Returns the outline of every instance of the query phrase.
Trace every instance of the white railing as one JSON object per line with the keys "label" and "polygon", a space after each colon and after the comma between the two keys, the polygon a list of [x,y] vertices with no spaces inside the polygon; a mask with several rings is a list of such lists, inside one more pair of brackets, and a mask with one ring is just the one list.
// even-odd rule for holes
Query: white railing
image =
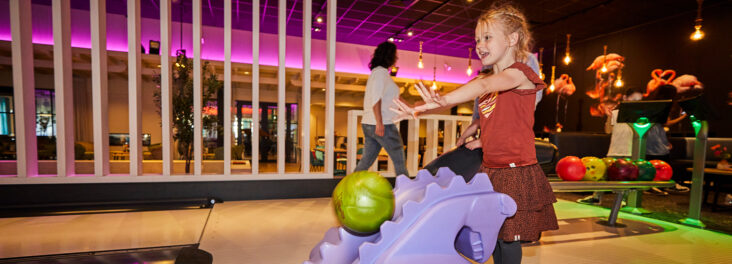
{"label": "white railing", "polygon": [[[472,120],[471,116],[443,115],[426,115],[417,120],[407,120],[408,124],[407,143],[406,166],[410,175],[415,176],[419,168],[419,140],[420,124],[423,120],[426,126],[425,135],[426,143],[422,164],[427,164],[438,156],[438,145],[439,133],[438,129],[439,121],[444,121],[443,150],[446,151],[452,149],[455,145],[458,135],[457,133],[458,123],[462,123],[461,128],[465,130]],[[363,110],[349,110],[348,115],[347,148],[347,172],[350,173],[355,169],[357,162],[357,153],[358,129],[360,126],[359,118],[363,116]],[[389,158],[387,171],[379,171],[383,176],[394,176],[393,164]],[[370,169],[372,171],[377,171],[378,160]]]}

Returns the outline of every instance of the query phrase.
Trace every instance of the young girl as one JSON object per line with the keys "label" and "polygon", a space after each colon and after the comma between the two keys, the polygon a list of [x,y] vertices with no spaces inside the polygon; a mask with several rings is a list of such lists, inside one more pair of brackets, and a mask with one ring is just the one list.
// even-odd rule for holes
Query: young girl
{"label": "young girl", "polygon": [[446,95],[440,96],[420,83],[418,87],[426,100],[423,105],[413,107],[395,99],[398,109],[392,109],[398,114],[397,119],[415,118],[422,112],[437,108],[456,105],[480,96],[479,102],[481,137],[483,153],[481,171],[488,174],[493,184],[495,191],[507,194],[514,199],[518,207],[516,214],[505,221],[500,231],[496,248],[493,255],[494,263],[521,263],[521,241],[537,241],[542,231],[558,229],[556,216],[552,205],[556,200],[548,181],[537,162],[535,151],[533,127],[536,93],[547,87],[530,67],[523,63],[529,55],[529,44],[531,40],[526,19],[522,13],[510,5],[492,6],[479,18],[476,30],[476,48],[483,65],[493,65],[494,74],[488,77],[475,79]]}

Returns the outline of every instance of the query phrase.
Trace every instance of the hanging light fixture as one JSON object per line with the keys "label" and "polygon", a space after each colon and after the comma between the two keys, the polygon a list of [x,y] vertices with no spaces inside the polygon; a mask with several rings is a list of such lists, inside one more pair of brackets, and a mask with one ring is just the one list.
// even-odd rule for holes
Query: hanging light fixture
{"label": "hanging light fixture", "polygon": [[702,20],[701,13],[703,0],[697,0],[698,5],[697,16],[695,20],[695,31],[691,34],[690,39],[694,41],[698,41],[704,37],[704,33],[701,29],[702,25],[701,26]]}
{"label": "hanging light fixture", "polygon": [[616,86],[614,87],[622,87],[624,84],[622,80],[622,69],[620,68],[619,67],[618,72],[617,79],[614,85]]}
{"label": "hanging light fixture", "polygon": [[563,62],[564,60],[565,65],[567,65],[571,62],[570,49],[570,40],[571,34],[567,34],[567,43],[565,55]]}
{"label": "hanging light fixture", "polygon": [[469,48],[469,54],[468,67],[466,72],[468,76],[471,76],[473,72],[472,69],[472,48]]}
{"label": "hanging light fixture", "polygon": [[419,44],[419,56],[418,67],[419,69],[423,69],[424,68],[423,59],[423,41],[420,41]]}
{"label": "hanging light fixture", "polygon": [[615,81],[615,87],[619,87],[617,88],[623,87],[623,71],[622,69],[618,69],[618,80]]}
{"label": "hanging light fixture", "polygon": [[433,67],[433,81],[431,87],[432,90],[437,90],[438,86],[437,88],[436,81],[436,67],[437,66]]}
{"label": "hanging light fixture", "polygon": [[554,81],[555,83],[555,70],[556,66],[552,66],[551,78],[550,80],[551,84],[549,88],[549,93],[554,92],[555,88]]}
{"label": "hanging light fixture", "polygon": [[543,52],[544,48],[543,47],[539,49],[539,59],[538,57],[539,65],[539,76],[541,80],[543,80],[545,79],[545,75],[543,73]]}
{"label": "hanging light fixture", "polygon": [[607,45],[604,45],[603,60],[603,64],[601,70],[601,72],[606,73],[608,70],[606,66],[607,47]]}

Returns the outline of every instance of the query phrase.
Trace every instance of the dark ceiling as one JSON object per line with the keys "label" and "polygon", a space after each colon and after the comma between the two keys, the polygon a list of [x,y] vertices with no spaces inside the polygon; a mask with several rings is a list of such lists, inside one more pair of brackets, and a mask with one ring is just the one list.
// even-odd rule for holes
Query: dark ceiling
{"label": "dark ceiling", "polygon": [[[375,46],[393,36],[404,40],[396,44],[402,49],[417,51],[419,41],[424,41],[424,52],[454,56],[467,57],[469,47],[473,46],[474,25],[478,16],[495,1],[480,0],[339,0],[338,4],[337,21],[337,41]],[[515,4],[525,12],[535,39],[535,46],[550,49],[556,41],[561,48],[565,45],[567,33],[572,34],[572,43],[642,24],[669,18],[688,19],[690,29],[696,15],[697,4],[695,0],[515,0]],[[261,31],[267,33],[277,33],[277,22],[278,0],[260,0]],[[252,1],[233,0],[233,28],[251,31]],[[302,35],[302,0],[287,0],[287,34],[297,36]],[[202,20],[205,25],[223,26],[223,0],[203,0]],[[190,22],[192,0],[173,0],[173,20]],[[141,0],[143,18],[159,18],[159,0]],[[110,13],[125,14],[126,0],[107,0],[107,8]],[[313,0],[313,18],[319,16],[326,17],[326,0]],[[89,0],[72,0],[72,8],[89,9]],[[313,27],[322,27],[322,31],[312,33],[314,38],[325,39],[325,20],[322,24],[314,22]],[[729,0],[706,0],[703,8],[709,8]],[[34,0],[34,3],[50,4],[51,0]],[[412,37],[406,35],[409,28],[415,33]]]}

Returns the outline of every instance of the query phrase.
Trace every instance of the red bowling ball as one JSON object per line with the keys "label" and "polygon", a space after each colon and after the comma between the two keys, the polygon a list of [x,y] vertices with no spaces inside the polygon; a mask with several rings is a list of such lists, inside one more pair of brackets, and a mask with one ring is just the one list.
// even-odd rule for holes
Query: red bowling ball
{"label": "red bowling ball", "polygon": [[613,181],[632,181],[637,180],[639,172],[638,167],[628,160],[624,159],[617,159],[607,170],[608,180]]}
{"label": "red bowling ball", "polygon": [[668,181],[672,178],[673,171],[672,167],[667,163],[661,160],[651,160],[650,163],[654,166],[656,170],[656,174],[654,178],[654,181]]}
{"label": "red bowling ball", "polygon": [[586,173],[586,169],[580,158],[573,156],[568,156],[563,158],[557,163],[556,168],[557,173],[560,178],[566,181],[579,181],[583,179]]}

